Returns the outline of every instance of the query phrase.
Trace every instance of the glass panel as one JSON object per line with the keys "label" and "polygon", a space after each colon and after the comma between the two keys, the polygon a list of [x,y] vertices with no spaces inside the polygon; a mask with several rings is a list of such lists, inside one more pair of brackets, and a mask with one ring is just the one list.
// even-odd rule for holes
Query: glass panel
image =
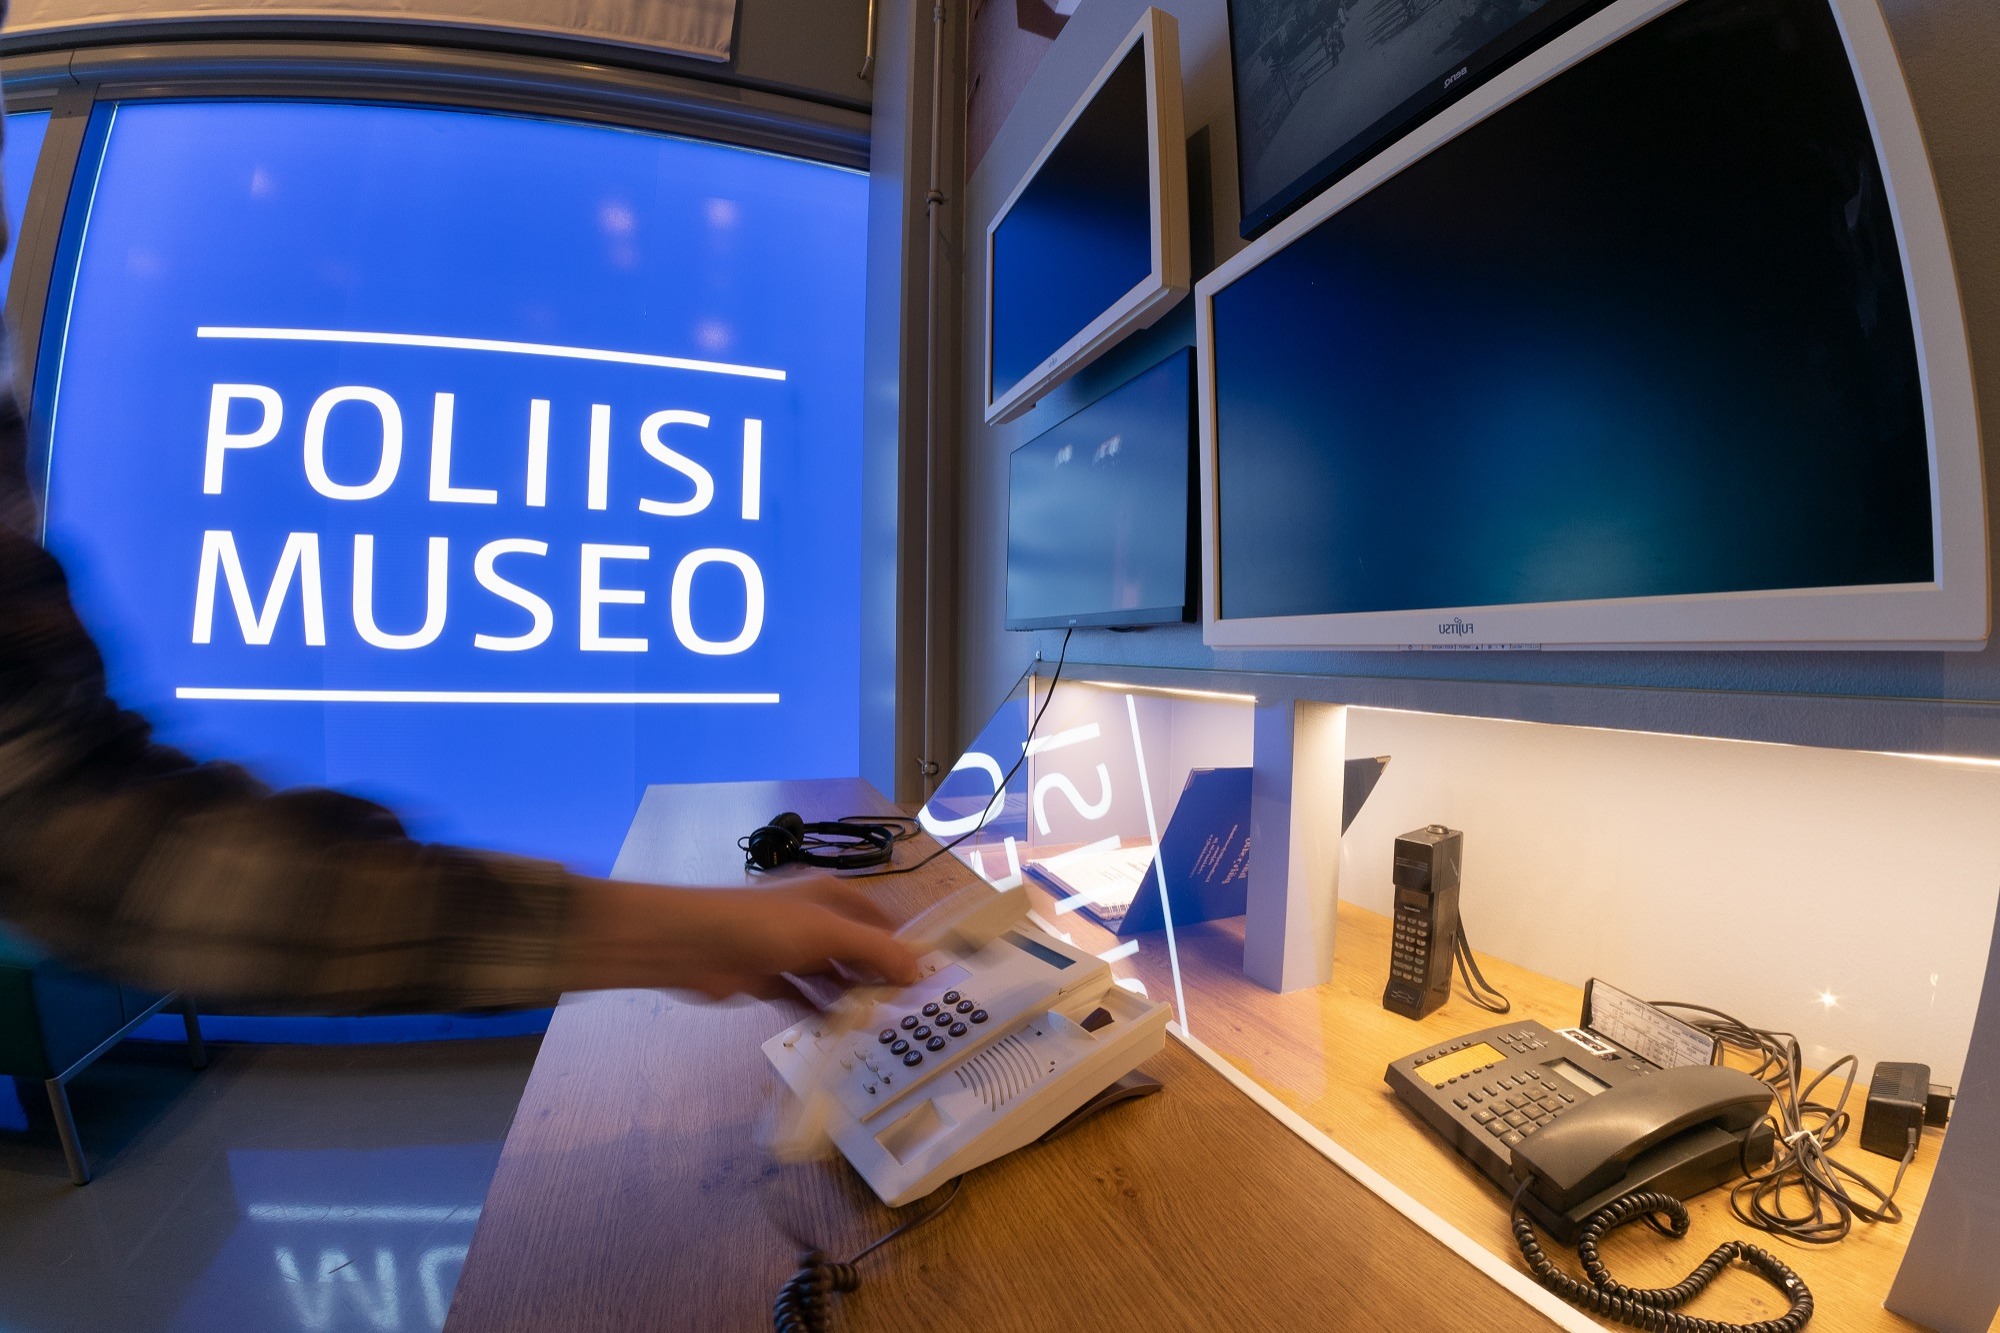
{"label": "glass panel", "polygon": [[866,181],[860,174],[758,152],[599,126],[435,109],[322,103],[237,101],[121,104],[111,122],[79,263],[52,429],[48,540],[72,571],[80,611],[108,649],[114,691],[192,753],[253,760],[269,779],[359,788],[406,814],[417,834],[560,858],[583,870],[607,870],[647,783],[852,775],[858,770],[861,315]]}
{"label": "glass panel", "polygon": [[[988,821],[955,850],[971,868],[999,886],[1025,881],[1044,924],[1059,936],[1108,958],[1128,989],[1174,1004],[1177,1020],[1189,1024],[1188,998],[1180,981],[1176,942],[1193,936],[1234,955],[1239,971],[1249,856],[1251,697],[1217,692],[1164,691],[1089,679],[1064,678],[1050,690],[1047,678],[1030,675],[1010,696],[922,813],[926,828],[942,837],[965,835],[986,810]],[[1026,761],[998,802],[996,784],[1026,747]],[[1031,742],[1026,737],[1026,721],[1040,714]]]}

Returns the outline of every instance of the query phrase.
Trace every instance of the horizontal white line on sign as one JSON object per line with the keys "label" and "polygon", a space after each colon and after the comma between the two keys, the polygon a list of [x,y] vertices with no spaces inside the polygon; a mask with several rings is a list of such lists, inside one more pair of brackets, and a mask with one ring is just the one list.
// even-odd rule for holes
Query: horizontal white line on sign
{"label": "horizontal white line on sign", "polygon": [[435,1205],[273,1204],[253,1204],[246,1209],[250,1219],[262,1221],[336,1223],[357,1222],[392,1222],[437,1223],[453,1221],[466,1222],[477,1221],[483,1206],[476,1204],[453,1206]]}
{"label": "horizontal white line on sign", "polygon": [[175,690],[178,699],[283,702],[530,704],[586,705],[593,704],[629,705],[776,704],[781,701],[778,693],[457,691],[216,687],[180,687]]}
{"label": "horizontal white line on sign", "polygon": [[783,370],[687,358],[507,340],[362,331],[220,326],[198,326],[197,338],[367,344],[494,352],[616,363],[781,381],[787,378]]}

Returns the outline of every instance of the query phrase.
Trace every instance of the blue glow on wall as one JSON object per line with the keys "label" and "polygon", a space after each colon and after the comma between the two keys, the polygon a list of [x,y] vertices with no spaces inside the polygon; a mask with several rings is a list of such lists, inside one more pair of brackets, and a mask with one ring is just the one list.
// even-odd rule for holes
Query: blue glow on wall
{"label": "blue glow on wall", "polygon": [[5,117],[4,142],[0,142],[0,188],[4,188],[4,214],[7,231],[7,243],[4,254],[0,256],[0,298],[4,298],[11,279],[15,248],[19,238],[35,169],[47,131],[50,113],[45,111],[11,113]]}
{"label": "blue glow on wall", "polygon": [[648,783],[853,775],[858,769],[861,316],[865,177],[821,164],[621,129],[458,111],[300,102],[127,103],[111,114],[100,167],[78,174],[87,215],[66,334],[44,371],[58,374],[49,431],[48,541],[72,572],[79,609],[106,649],[114,693],[191,754],[245,760],[275,784],[328,783],[384,800],[420,835],[558,858],[582,870],[606,870]]}

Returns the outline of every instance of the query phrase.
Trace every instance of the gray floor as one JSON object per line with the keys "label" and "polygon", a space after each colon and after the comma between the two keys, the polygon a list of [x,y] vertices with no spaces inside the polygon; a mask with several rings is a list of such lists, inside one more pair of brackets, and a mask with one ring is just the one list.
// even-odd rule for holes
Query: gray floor
{"label": "gray floor", "polygon": [[306,1333],[420,1333],[440,1327],[503,1140],[537,1049],[538,1037],[367,1047],[267,1047],[212,1045],[210,1069],[194,1074],[179,1046],[129,1042],[75,1082],[71,1097],[97,1178],[81,1190],[70,1185],[39,1084],[0,1084],[0,1329],[7,1333],[71,1333],[78,1330],[300,1330]]}

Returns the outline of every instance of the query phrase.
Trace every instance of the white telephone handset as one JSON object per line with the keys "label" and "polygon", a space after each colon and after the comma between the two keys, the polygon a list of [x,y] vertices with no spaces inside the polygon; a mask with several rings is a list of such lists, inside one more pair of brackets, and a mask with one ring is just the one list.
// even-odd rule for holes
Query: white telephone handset
{"label": "white telephone handset", "polygon": [[809,1104],[815,1102],[833,1141],[885,1203],[895,1207],[924,1196],[949,1180],[1039,1138],[1162,1048],[1170,1009],[1117,986],[1108,963],[1031,925],[1024,889],[995,892],[980,886],[911,921],[900,934],[925,952],[920,980],[904,990],[857,997],[847,1014],[811,1016],[769,1040],[762,1049],[789,1087]]}

